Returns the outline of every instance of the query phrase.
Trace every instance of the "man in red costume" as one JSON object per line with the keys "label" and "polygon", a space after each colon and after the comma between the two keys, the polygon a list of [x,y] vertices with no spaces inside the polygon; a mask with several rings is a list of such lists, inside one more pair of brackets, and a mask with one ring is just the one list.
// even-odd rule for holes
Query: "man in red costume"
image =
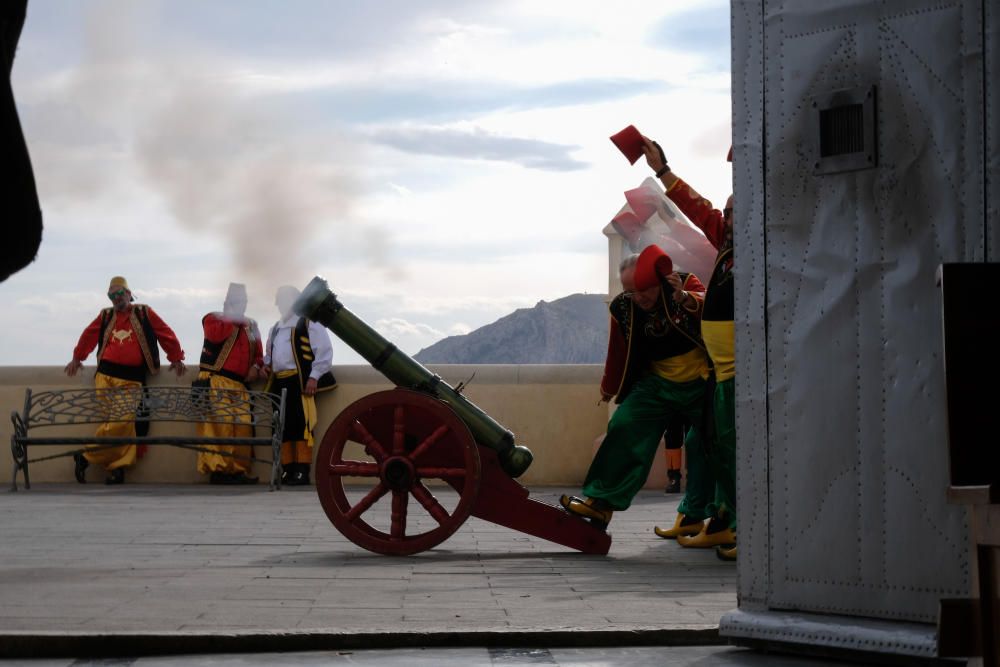
{"label": "man in red costume", "polygon": [[685,419],[696,426],[689,431],[686,445],[688,452],[688,487],[681,505],[693,522],[704,520],[706,505],[712,498],[715,483],[702,463],[702,453],[699,430],[708,362],[699,333],[703,286],[694,274],[673,271],[671,259],[655,244],[638,255],[627,256],[619,268],[624,292],[614,297],[609,306],[611,316],[608,350],[600,392],[604,402],[616,397],[619,406],[610,419],[606,435],[588,471],[583,487],[584,498],[563,495],[560,502],[568,512],[588,519],[595,525],[605,528],[614,511],[627,509],[647,478],[663,432],[671,419]]}
{"label": "man in red costume", "polygon": [[[158,343],[162,347],[173,371],[180,377],[185,373],[184,353],[174,333],[149,306],[135,303],[127,282],[122,276],[115,276],[111,280],[107,295],[114,306],[104,308],[83,332],[73,352],[72,360],[64,368],[67,375],[74,376],[83,368],[83,362],[96,347],[98,363],[94,386],[100,390],[119,390],[97,392],[107,414],[107,421],[98,427],[96,435],[100,437],[135,437],[135,413],[141,398],[142,387],[148,374],[157,374],[160,366]],[[114,447],[90,446],[86,452],[75,454],[75,477],[79,483],[85,483],[85,470],[91,462],[102,465],[108,473],[106,484],[120,484],[124,482],[124,469],[134,464],[137,457],[136,444],[128,444]]]}
{"label": "man in red costume", "polygon": [[[660,146],[644,137],[644,152],[647,162],[666,189],[666,194],[691,221],[703,231],[718,253],[705,296],[701,327],[701,334],[713,366],[713,375],[709,384],[711,413],[707,415],[712,436],[707,449],[710,453],[709,463],[717,480],[716,499],[709,507],[711,518],[698,535],[671,534],[673,529],[653,528],[661,537],[676,537],[680,545],[690,547],[715,547],[720,558],[727,560],[736,560],[736,498],[735,475],[736,460],[735,407],[735,336],[734,321],[735,299],[733,276],[733,196],[728,197],[726,208],[720,211],[672,171]],[[679,514],[675,527],[685,518]]]}
{"label": "man in red costume", "polygon": [[[208,313],[203,319],[204,340],[196,386],[211,387],[210,395],[213,408],[213,419],[199,424],[197,429],[198,435],[206,437],[252,437],[251,415],[246,410],[249,398],[247,385],[260,377],[260,370],[263,364],[263,347],[257,323],[246,317],[247,296],[245,285],[231,282],[221,312]],[[247,445],[206,445],[213,453],[199,452],[197,463],[199,474],[209,474],[211,484],[254,484],[259,479],[251,476],[251,447]]]}

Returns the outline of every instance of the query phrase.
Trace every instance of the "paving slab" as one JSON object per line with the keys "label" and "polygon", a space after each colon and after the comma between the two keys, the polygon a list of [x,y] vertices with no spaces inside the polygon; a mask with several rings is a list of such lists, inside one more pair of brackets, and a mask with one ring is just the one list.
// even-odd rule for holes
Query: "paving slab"
{"label": "paving slab", "polygon": [[0,661],[0,665],[22,665],[33,667],[268,667],[279,665],[291,667],[369,666],[376,667],[529,667],[541,665],[552,667],[834,667],[845,664],[828,659],[759,653],[728,647],[641,647],[624,646],[612,648],[529,648],[507,647],[481,648],[418,648],[379,650],[235,654],[194,655],[97,660],[52,659]]}
{"label": "paving slab", "polygon": [[[200,638],[187,646],[213,646],[212,651],[254,642],[287,642],[290,649],[432,645],[492,646],[506,638],[536,644],[560,645],[573,635],[595,645],[612,645],[629,636],[641,639],[632,643],[718,644],[717,627],[721,615],[736,606],[736,567],[718,560],[713,551],[687,549],[653,535],[652,526],[672,523],[680,497],[642,491],[628,511],[617,513],[610,526],[613,542],[608,556],[588,555],[470,517],[453,536],[432,550],[405,558],[368,553],[343,537],[328,520],[312,487],[270,492],[263,488],[128,484],[121,487],[45,484],[0,497],[0,650],[2,655],[24,655],[25,646],[52,647],[60,642],[105,640],[177,653],[185,638]],[[533,489],[531,497],[553,504],[566,489]]]}

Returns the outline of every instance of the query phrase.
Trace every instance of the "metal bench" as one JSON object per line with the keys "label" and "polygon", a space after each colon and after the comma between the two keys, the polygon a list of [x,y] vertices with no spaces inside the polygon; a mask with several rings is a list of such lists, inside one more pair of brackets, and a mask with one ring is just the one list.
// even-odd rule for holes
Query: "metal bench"
{"label": "metal bench", "polygon": [[[280,452],[285,412],[285,392],[278,396],[265,392],[215,389],[206,387],[168,386],[160,387],[97,389],[67,389],[33,392],[31,388],[26,389],[23,412],[12,411],[13,433],[11,437],[11,447],[14,463],[11,491],[17,491],[17,474],[23,472],[25,489],[30,489],[29,464],[74,455],[90,445],[109,447],[131,444],[142,445],[167,445],[242,459],[247,458],[206,449],[206,445],[264,445],[270,447],[271,459],[250,458],[271,465],[270,490],[280,488],[281,465]],[[133,437],[97,437],[93,435],[62,435],[58,432],[72,426],[134,420],[138,426],[142,423],[191,423],[241,424],[252,427],[253,437],[231,438],[157,435],[151,434]],[[78,449],[29,460],[28,447],[41,445],[79,445]]]}

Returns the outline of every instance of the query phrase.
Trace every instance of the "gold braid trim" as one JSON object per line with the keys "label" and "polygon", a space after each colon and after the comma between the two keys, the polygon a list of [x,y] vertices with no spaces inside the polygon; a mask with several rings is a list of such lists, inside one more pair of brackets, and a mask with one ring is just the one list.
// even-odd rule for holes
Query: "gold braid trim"
{"label": "gold braid trim", "polygon": [[151,353],[146,338],[145,330],[139,321],[137,313],[140,308],[145,308],[145,306],[137,305],[130,310],[129,319],[131,325],[135,333],[148,370],[153,375],[157,374],[159,369],[155,367]]}
{"label": "gold braid trim", "polygon": [[[667,319],[671,327],[692,342],[703,351],[705,350],[704,342],[693,337],[681,327],[678,323],[674,322],[666,295],[663,293],[666,291],[661,289],[661,298],[667,315]],[[683,286],[686,286],[688,280],[686,277]],[[679,308],[683,309],[683,306],[678,305]]]}
{"label": "gold braid trim", "polygon": [[255,342],[256,342],[255,330],[257,329],[255,320],[249,319],[246,328],[246,333],[248,341],[248,366],[247,364],[248,371],[254,367]]}
{"label": "gold braid trim", "polygon": [[727,248],[725,246],[718,254],[713,267],[712,274],[713,276],[720,264],[733,255],[733,249],[731,246]]}
{"label": "gold braid trim", "polygon": [[241,326],[234,325],[234,331],[227,339],[216,360],[216,363],[210,366],[202,364],[200,368],[207,371],[216,372],[222,368],[230,355],[241,330]]}
{"label": "gold braid trim", "polygon": [[621,378],[618,389],[614,396],[620,395],[622,389],[627,375],[631,353],[632,335],[635,315],[634,312],[634,304],[629,298],[629,316],[628,329],[626,333],[626,355]]}

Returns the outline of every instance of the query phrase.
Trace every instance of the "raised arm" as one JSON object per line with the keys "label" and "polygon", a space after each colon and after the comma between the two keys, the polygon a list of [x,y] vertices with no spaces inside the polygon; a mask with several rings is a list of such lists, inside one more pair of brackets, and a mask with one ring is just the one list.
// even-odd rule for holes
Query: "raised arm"
{"label": "raised arm", "polygon": [[703,231],[710,242],[716,249],[720,249],[726,241],[725,217],[722,211],[715,209],[710,201],[702,196],[672,171],[667,163],[664,153],[658,144],[644,136],[644,153],[647,163],[654,171],[665,188],[665,193],[692,222]]}

